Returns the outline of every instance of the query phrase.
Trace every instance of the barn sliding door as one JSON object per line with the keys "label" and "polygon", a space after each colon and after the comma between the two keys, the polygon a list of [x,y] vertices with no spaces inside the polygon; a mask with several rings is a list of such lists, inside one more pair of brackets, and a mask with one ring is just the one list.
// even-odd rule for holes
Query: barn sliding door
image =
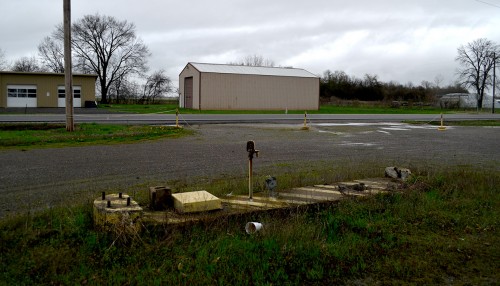
{"label": "barn sliding door", "polygon": [[193,108],[193,77],[186,77],[184,81],[184,97],[185,95],[184,102],[184,107],[187,108]]}

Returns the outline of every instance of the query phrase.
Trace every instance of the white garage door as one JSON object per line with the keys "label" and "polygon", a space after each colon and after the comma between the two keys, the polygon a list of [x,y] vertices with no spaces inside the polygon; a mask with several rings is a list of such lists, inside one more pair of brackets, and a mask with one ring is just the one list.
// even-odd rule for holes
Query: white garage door
{"label": "white garage door", "polygon": [[[73,86],[73,107],[81,107],[81,87],[79,86]],[[66,106],[65,95],[65,87],[63,86],[59,86],[58,89],[58,107],[64,107]]]}
{"label": "white garage door", "polygon": [[7,85],[7,92],[8,95],[7,100],[7,107],[37,107],[37,87],[34,85]]}

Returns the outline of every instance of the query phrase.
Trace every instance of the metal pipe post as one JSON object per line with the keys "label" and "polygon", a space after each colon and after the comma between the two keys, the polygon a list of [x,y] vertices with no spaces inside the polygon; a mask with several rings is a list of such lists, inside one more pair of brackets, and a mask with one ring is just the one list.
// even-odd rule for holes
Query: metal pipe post
{"label": "metal pipe post", "polygon": [[249,190],[249,200],[252,200],[253,198],[253,192],[252,175],[253,171],[252,169],[253,167],[252,158],[249,158],[249,186],[248,184]]}

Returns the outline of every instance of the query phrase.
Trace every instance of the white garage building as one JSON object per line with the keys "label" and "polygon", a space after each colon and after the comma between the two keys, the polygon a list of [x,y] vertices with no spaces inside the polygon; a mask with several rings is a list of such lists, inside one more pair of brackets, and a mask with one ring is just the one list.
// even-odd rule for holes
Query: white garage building
{"label": "white garage building", "polygon": [[291,68],[261,67],[216,64],[196,63],[188,63],[179,76],[179,95],[180,107],[204,110],[319,110],[319,77],[303,69]]}

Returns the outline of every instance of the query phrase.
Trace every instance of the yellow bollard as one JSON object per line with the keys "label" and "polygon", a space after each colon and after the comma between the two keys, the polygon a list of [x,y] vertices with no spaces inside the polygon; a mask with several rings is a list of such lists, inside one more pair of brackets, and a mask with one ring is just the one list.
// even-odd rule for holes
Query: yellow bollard
{"label": "yellow bollard", "polygon": [[309,127],[307,125],[307,111],[305,111],[304,114],[304,124],[302,128],[300,129],[303,130],[309,130]]}
{"label": "yellow bollard", "polygon": [[447,129],[446,128],[444,125],[443,115],[441,112],[441,124],[438,128],[439,131],[443,131]]}
{"label": "yellow bollard", "polygon": [[176,108],[176,128],[179,128],[178,116],[179,114],[178,108]]}

